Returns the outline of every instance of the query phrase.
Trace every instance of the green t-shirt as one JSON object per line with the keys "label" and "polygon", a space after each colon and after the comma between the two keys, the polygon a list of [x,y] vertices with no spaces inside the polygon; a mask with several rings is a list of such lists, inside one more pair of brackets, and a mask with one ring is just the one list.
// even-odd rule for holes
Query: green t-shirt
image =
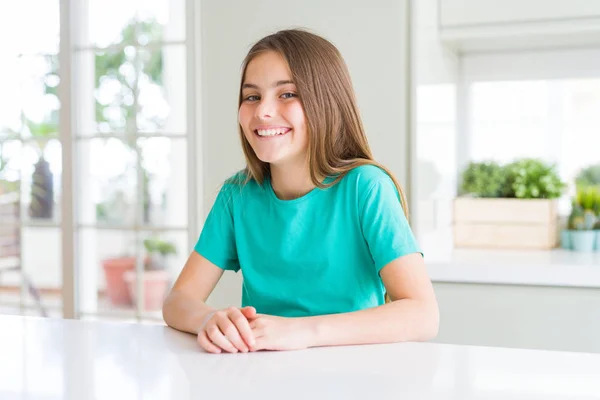
{"label": "green t-shirt", "polygon": [[320,315],[355,311],[383,304],[385,291],[379,272],[386,264],[403,255],[421,252],[402,209],[399,195],[390,177],[380,168],[369,165],[355,168],[334,185],[326,189],[316,188],[300,198],[284,201],[277,197],[268,178],[260,185],[253,179],[244,185],[245,177],[241,172],[225,182],[207,218],[195,248],[197,252],[222,269],[243,272],[242,306],[254,306],[258,313],[290,317]]}

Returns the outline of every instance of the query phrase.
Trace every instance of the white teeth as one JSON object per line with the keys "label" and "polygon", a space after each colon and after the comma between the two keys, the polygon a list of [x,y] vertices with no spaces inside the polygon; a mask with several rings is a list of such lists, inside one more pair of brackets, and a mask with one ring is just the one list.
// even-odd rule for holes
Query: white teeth
{"label": "white teeth", "polygon": [[268,129],[264,130],[264,129],[257,130],[258,135],[261,136],[273,136],[282,134],[288,131],[284,128],[278,128],[276,129]]}

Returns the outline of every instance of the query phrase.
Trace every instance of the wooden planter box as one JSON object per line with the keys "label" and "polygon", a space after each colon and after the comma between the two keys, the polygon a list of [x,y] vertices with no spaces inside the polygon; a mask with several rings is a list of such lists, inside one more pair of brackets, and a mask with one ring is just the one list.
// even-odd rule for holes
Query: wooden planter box
{"label": "wooden planter box", "polygon": [[558,200],[532,199],[515,199],[493,198],[488,199],[460,197],[455,199],[453,207],[454,241],[455,247],[497,248],[516,249],[551,249],[557,246],[559,242]]}

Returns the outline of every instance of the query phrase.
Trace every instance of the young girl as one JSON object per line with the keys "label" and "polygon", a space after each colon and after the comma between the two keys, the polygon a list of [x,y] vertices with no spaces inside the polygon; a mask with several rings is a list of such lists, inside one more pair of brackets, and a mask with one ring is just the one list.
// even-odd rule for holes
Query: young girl
{"label": "young girl", "polygon": [[[211,353],[301,349],[318,346],[366,344],[429,340],[437,335],[439,315],[437,303],[421,252],[408,223],[404,195],[392,174],[373,160],[357,107],[348,70],[338,50],[325,39],[302,30],[285,30],[263,38],[252,47],[244,62],[239,97],[239,116],[240,137],[247,164],[245,169],[225,182],[207,218],[197,243],[163,306],[164,321],[173,328],[195,334],[201,347]],[[242,308],[212,309],[205,302],[225,270],[243,271]]]}

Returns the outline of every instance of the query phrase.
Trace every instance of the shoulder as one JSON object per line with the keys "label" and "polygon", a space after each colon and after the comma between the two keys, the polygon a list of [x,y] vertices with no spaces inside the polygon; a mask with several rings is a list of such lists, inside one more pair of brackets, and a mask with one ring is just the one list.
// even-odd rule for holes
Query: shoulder
{"label": "shoulder", "polygon": [[241,187],[245,185],[249,180],[249,175],[245,169],[243,169],[226,178],[223,183],[223,188],[224,188],[237,187],[235,186]]}
{"label": "shoulder", "polygon": [[393,181],[386,171],[375,165],[363,165],[354,168],[348,172],[344,178],[345,181],[357,189],[359,193],[363,193],[372,189],[377,186],[388,186],[395,187]]}
{"label": "shoulder", "polygon": [[226,200],[227,203],[238,202],[241,197],[256,196],[265,191],[264,188],[253,179],[252,179],[247,171],[244,169],[237,172],[225,179],[219,190],[218,197],[222,200]]}

